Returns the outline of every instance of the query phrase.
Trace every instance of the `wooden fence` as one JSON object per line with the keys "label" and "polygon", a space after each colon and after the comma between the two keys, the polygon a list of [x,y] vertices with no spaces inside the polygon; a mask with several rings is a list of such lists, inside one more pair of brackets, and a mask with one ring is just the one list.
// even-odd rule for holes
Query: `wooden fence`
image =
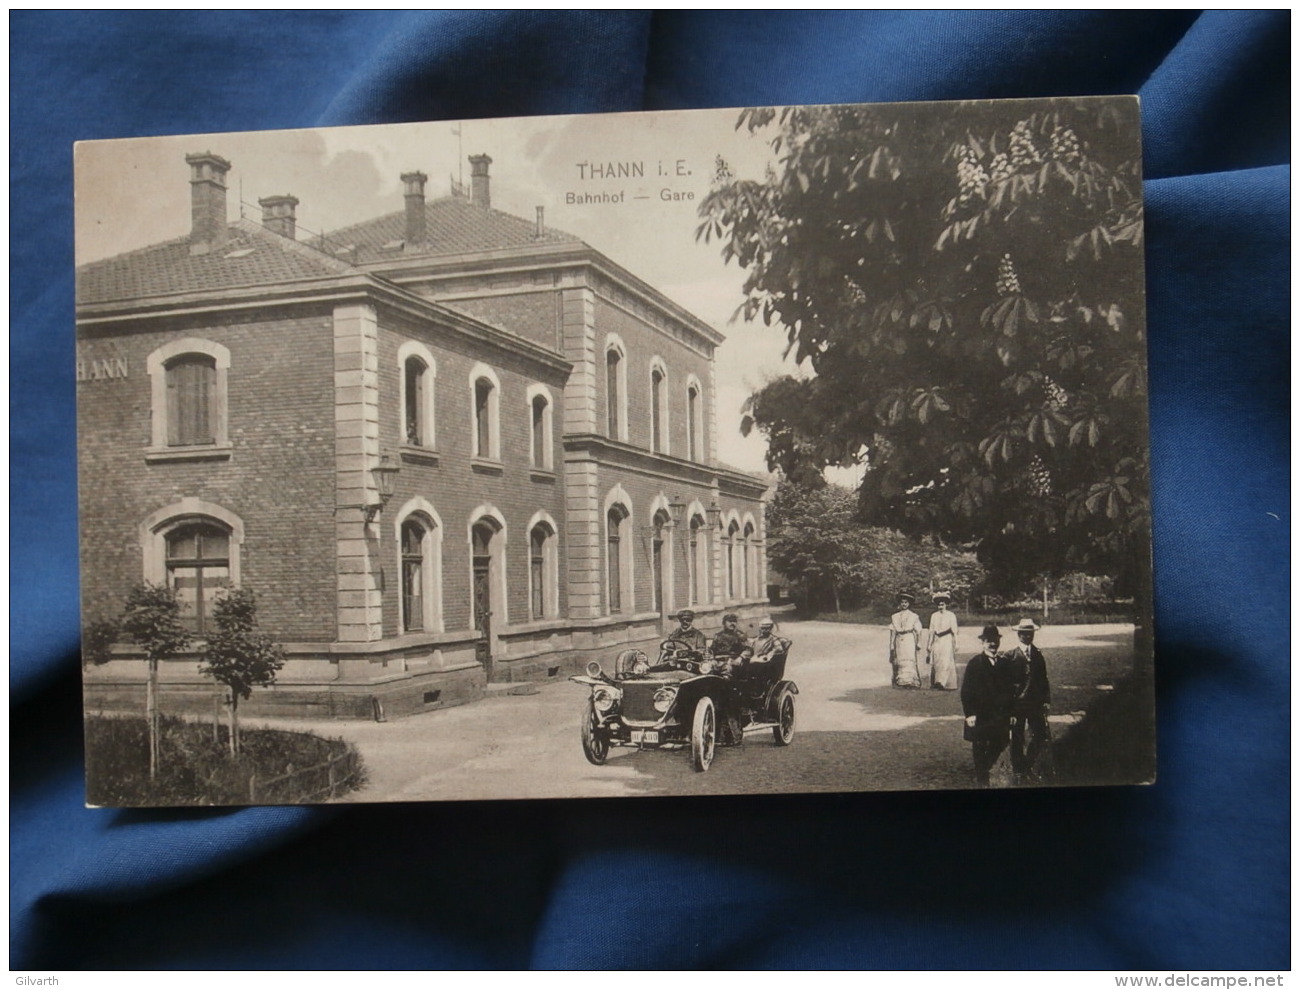
{"label": "wooden fence", "polygon": [[[320,799],[331,800],[337,796],[338,792],[355,778],[360,768],[360,763],[356,753],[345,751],[324,762],[300,769],[289,768],[286,773],[263,779],[254,772],[248,779],[248,799],[251,804],[274,802],[274,791],[278,785],[283,792],[285,783],[294,783],[312,774],[318,774],[317,781],[323,782],[323,786],[300,793],[295,788],[290,799],[293,803],[310,803]],[[341,763],[346,764],[341,768],[337,765]]]}

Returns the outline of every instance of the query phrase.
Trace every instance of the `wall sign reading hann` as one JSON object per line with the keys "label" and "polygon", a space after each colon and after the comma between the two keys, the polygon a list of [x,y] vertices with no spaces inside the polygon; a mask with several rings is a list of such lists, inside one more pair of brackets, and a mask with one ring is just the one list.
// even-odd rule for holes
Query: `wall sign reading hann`
{"label": "wall sign reading hann", "polygon": [[127,357],[119,357],[85,360],[80,358],[76,363],[76,382],[103,380],[108,379],[124,379],[128,377],[128,366]]}

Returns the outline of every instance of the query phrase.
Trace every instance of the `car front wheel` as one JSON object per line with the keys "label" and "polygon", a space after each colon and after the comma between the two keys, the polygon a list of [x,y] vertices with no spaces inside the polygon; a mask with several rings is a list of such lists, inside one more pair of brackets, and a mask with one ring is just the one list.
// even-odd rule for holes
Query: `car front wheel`
{"label": "car front wheel", "polygon": [[599,719],[593,703],[589,698],[584,710],[581,725],[581,738],[584,755],[589,762],[597,766],[606,764],[610,746],[608,738],[599,728]]}
{"label": "car front wheel", "polygon": [[794,693],[788,688],[784,688],[776,700],[775,711],[777,723],[773,728],[774,741],[777,746],[788,746],[793,739],[795,731],[795,700]]}
{"label": "car front wheel", "polygon": [[692,765],[696,771],[703,772],[708,770],[713,760],[716,742],[716,711],[712,698],[702,697],[696,706],[692,725],[691,744]]}

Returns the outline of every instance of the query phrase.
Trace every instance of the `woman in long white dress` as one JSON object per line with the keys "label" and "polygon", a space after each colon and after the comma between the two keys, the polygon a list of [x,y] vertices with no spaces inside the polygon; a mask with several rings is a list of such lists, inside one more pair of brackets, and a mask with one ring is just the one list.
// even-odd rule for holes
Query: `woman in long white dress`
{"label": "woman in long white dress", "polygon": [[901,688],[919,688],[921,684],[918,664],[923,628],[919,616],[911,610],[913,599],[911,594],[899,594],[899,610],[891,616],[889,647],[889,654],[893,669],[893,686]]}
{"label": "woman in long white dress", "polygon": [[941,593],[934,596],[936,611],[930,616],[927,654],[932,665],[931,684],[934,689],[954,691],[957,687],[957,677],[955,660],[958,625],[955,615],[948,609],[952,596]]}

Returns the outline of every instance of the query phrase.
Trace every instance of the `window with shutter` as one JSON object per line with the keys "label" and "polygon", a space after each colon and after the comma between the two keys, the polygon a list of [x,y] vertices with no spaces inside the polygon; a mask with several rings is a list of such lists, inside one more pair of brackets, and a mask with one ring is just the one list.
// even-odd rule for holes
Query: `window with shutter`
{"label": "window with shutter", "polygon": [[211,356],[200,354],[185,354],[166,364],[167,402],[167,440],[169,446],[195,446],[215,443],[216,363]]}

